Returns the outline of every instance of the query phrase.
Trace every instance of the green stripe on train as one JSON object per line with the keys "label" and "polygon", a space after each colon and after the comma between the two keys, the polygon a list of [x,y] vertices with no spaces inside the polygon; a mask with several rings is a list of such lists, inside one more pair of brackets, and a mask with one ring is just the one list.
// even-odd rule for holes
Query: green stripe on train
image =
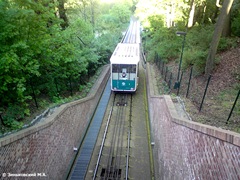
{"label": "green stripe on train", "polygon": [[135,80],[112,80],[112,86],[113,90],[115,88],[118,90],[134,90],[135,88]]}

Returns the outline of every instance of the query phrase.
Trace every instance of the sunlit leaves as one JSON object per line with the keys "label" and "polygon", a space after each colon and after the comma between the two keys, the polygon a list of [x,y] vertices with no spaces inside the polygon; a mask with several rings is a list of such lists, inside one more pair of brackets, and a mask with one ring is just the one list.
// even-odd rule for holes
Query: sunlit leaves
{"label": "sunlit leaves", "polygon": [[32,0],[0,0],[0,52],[0,108],[3,109],[5,122],[10,126],[16,126],[16,114],[11,115],[11,112],[19,106],[23,108],[22,113],[29,116],[30,112],[28,108],[29,104],[34,104],[31,100],[42,96],[50,98],[48,99],[61,98],[59,94],[68,92],[74,85],[76,90],[83,84],[87,82],[87,78],[94,74],[99,66],[108,62],[109,57],[115,46],[119,41],[122,35],[122,31],[126,28],[131,16],[132,4],[127,1],[121,1],[115,4],[110,4],[106,7],[98,7],[99,0],[86,0],[72,3],[76,5],[71,7],[76,9],[68,9],[67,13],[70,17],[69,26],[63,29],[61,27],[62,20],[59,17],[58,8],[58,4],[51,0],[40,0],[36,1]]}
{"label": "sunlit leaves", "polygon": [[[42,66],[41,62],[42,54],[49,46],[45,44],[46,38],[51,39],[52,29],[48,27],[50,21],[54,21],[54,15],[49,7],[33,1],[22,1],[18,0],[10,2],[6,0],[0,2],[0,26],[1,24],[0,37],[1,41],[0,46],[0,81],[1,85],[0,90],[1,105],[7,105],[8,103],[23,102],[29,97],[24,94],[26,90],[27,82],[33,76],[37,77],[41,74],[38,67]],[[55,16],[56,21],[55,24],[59,22]]]}
{"label": "sunlit leaves", "polygon": [[169,21],[177,23],[177,22],[182,20],[184,15],[182,11],[178,10],[181,8],[186,8],[187,6],[182,0],[177,1],[167,0],[161,0],[157,1],[153,0],[145,1],[147,0],[140,0],[137,4],[136,14],[142,22],[144,27],[149,27],[150,25],[149,19],[148,18],[152,16],[161,16],[163,19],[165,23],[164,22],[164,26],[167,26],[167,21]]}

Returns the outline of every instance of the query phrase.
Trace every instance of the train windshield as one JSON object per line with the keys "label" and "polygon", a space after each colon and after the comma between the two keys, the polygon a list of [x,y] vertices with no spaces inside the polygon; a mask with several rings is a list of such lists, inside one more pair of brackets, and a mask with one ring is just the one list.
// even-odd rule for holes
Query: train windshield
{"label": "train windshield", "polygon": [[136,73],[136,65],[132,64],[112,64],[112,72],[115,73],[124,73],[122,74],[131,73]]}

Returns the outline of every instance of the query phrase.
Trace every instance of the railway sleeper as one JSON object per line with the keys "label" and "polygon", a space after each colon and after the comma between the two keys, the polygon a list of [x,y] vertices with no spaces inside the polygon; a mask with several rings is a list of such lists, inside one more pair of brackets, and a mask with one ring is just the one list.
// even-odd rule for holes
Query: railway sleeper
{"label": "railway sleeper", "polygon": [[108,168],[110,169],[106,168],[102,168],[101,175],[100,174],[101,179],[105,179],[106,178],[110,180],[121,178],[122,169],[115,168],[113,167]]}

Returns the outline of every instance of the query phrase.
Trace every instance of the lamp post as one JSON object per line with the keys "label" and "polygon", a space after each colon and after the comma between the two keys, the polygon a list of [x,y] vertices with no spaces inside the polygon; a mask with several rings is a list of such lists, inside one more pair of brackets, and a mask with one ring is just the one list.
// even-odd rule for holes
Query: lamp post
{"label": "lamp post", "polygon": [[175,82],[174,89],[178,89],[180,86],[180,73],[182,61],[182,59],[184,47],[186,35],[188,33],[181,31],[177,31],[176,34],[178,36],[183,36],[182,47],[182,49],[180,59],[178,71],[177,82]]}

